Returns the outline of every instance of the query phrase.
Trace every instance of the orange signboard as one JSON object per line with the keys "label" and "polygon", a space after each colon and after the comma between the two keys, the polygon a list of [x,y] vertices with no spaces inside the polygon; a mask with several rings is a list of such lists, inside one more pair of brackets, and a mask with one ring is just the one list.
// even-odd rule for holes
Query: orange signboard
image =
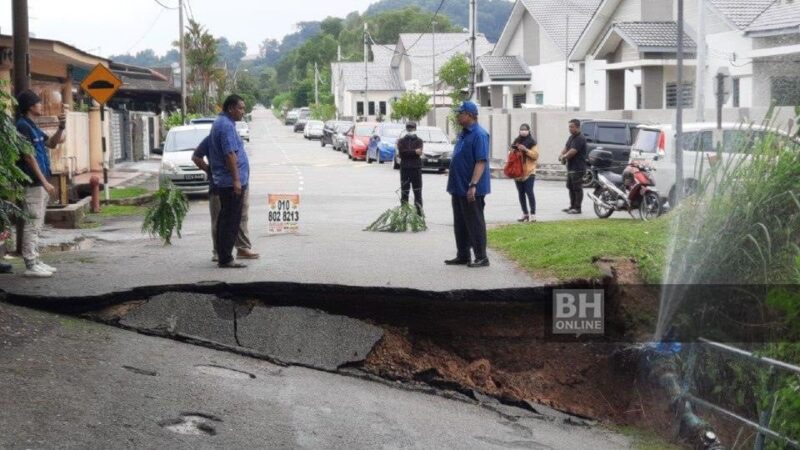
{"label": "orange signboard", "polygon": [[268,218],[268,234],[296,233],[299,229],[300,209],[300,194],[268,194],[268,205],[269,209]]}
{"label": "orange signboard", "polygon": [[124,83],[110,70],[101,64],[98,64],[89,74],[81,84],[81,88],[96,101],[102,105],[108,102]]}

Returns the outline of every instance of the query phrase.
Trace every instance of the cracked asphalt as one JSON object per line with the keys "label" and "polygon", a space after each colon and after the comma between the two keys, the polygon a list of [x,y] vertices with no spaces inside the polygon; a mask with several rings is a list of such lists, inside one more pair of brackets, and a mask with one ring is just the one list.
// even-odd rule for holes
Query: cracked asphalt
{"label": "cracked asphalt", "polygon": [[510,407],[492,408],[400,388],[391,385],[297,367],[280,367],[260,360],[126,331],[84,320],[0,304],[0,449],[54,448],[171,448],[175,449],[222,448],[431,448],[544,449],[595,450],[631,448],[631,440],[597,427],[576,426],[542,419],[531,412]]}

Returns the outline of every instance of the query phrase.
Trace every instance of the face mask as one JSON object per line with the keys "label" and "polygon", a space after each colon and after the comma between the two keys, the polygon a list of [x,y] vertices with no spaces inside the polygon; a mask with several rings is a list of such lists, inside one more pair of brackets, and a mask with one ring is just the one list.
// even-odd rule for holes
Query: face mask
{"label": "face mask", "polygon": [[527,130],[520,130],[519,135],[523,137],[527,137],[529,135],[529,131]]}
{"label": "face mask", "polygon": [[416,132],[414,131],[408,131],[407,134],[409,136],[414,137],[416,136]]}

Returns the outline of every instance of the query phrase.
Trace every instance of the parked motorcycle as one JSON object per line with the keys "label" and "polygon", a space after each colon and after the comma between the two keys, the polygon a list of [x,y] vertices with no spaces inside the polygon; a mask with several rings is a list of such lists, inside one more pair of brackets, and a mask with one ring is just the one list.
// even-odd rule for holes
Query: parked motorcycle
{"label": "parked motorcycle", "polygon": [[589,156],[590,165],[598,170],[596,175],[597,185],[594,191],[587,196],[594,202],[594,211],[598,217],[604,219],[609,217],[616,211],[625,211],[633,216],[633,211],[638,209],[641,219],[646,221],[661,216],[662,208],[659,195],[652,176],[653,168],[638,161],[629,163],[621,175],[615,173],[609,170],[603,170],[613,164],[613,156],[610,152],[602,150],[593,150]]}

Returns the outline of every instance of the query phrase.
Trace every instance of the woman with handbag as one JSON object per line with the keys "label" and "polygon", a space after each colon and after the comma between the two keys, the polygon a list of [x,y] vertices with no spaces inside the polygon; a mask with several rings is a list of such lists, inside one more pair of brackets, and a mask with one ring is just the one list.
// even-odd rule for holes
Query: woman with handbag
{"label": "woman with handbag", "polygon": [[536,141],[530,133],[530,126],[527,124],[522,124],[519,131],[519,135],[512,143],[510,152],[518,155],[522,161],[522,172],[520,176],[514,178],[518,193],[523,215],[517,222],[535,222],[536,204],[534,190],[535,175],[539,154]]}

